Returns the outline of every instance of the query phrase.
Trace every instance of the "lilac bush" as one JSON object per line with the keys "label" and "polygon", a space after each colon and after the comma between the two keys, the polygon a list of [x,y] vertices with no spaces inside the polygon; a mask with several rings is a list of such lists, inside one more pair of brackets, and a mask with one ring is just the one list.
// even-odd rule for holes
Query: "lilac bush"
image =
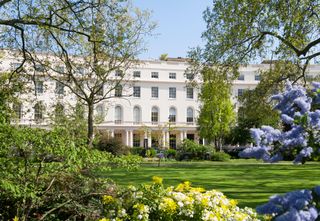
{"label": "lilac bush", "polygon": [[286,83],[285,91],[271,97],[271,99],[278,102],[274,108],[280,112],[280,116],[283,123],[283,130],[279,130],[269,126],[263,126],[260,128],[255,128],[251,129],[251,134],[255,142],[256,146],[246,149],[239,154],[240,157],[262,159],[266,162],[276,162],[282,160],[285,155],[295,155],[294,163],[303,163],[312,156],[320,153],[320,100],[320,82],[313,82],[313,89],[308,91],[307,89],[299,85],[293,85],[289,82]]}
{"label": "lilac bush", "polygon": [[268,203],[262,205],[257,207],[256,210],[259,214],[270,215],[274,221],[315,221],[320,219],[318,210],[316,208],[320,206],[319,202],[320,196],[320,186],[318,186],[313,189],[313,191],[309,190],[300,190],[289,192],[284,195],[276,195],[271,197]]}

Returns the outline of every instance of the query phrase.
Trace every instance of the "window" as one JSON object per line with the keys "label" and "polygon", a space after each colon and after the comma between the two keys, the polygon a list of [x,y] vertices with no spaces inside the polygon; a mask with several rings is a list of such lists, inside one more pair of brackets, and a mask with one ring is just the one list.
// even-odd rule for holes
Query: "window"
{"label": "window", "polygon": [[246,89],[238,89],[238,96],[242,96],[244,94],[245,90]]}
{"label": "window", "polygon": [[121,97],[122,95],[122,85],[117,85],[115,88],[115,97]]}
{"label": "window", "polygon": [[261,76],[259,75],[255,75],[255,81],[260,81],[261,80]]}
{"label": "window", "polygon": [[60,82],[56,81],[56,85],[55,92],[56,94],[60,95],[64,94],[64,85]]}
{"label": "window", "polygon": [[151,114],[151,120],[153,124],[158,123],[159,119],[159,111],[157,107],[152,107]]}
{"label": "window", "polygon": [[175,123],[176,121],[176,109],[173,107],[172,106],[169,110],[169,122],[171,122]]}
{"label": "window", "polygon": [[35,104],[34,109],[34,120],[37,121],[42,121],[43,119],[43,112],[44,108],[42,103],[40,102],[39,102]]}
{"label": "window", "polygon": [[176,79],[176,73],[169,73],[169,79]]}
{"label": "window", "polygon": [[116,70],[115,75],[117,77],[123,77],[124,74],[122,70]]}
{"label": "window", "polygon": [[115,124],[121,124],[122,122],[122,110],[121,106],[116,106],[115,109]]}
{"label": "window", "polygon": [[151,74],[151,78],[159,78],[159,73],[157,72],[152,72]]}
{"label": "window", "polygon": [[22,117],[22,104],[20,103],[14,103],[13,106],[13,110],[15,114],[15,118],[20,120]]}
{"label": "window", "polygon": [[238,80],[244,81],[243,80],[245,79],[243,74],[240,74],[238,78]]}
{"label": "window", "polygon": [[133,122],[134,124],[138,124],[141,123],[141,111],[139,107],[137,106],[135,106],[133,110]]}
{"label": "window", "polygon": [[187,87],[186,90],[186,97],[189,99],[193,99],[194,97],[193,92],[194,92],[192,87]]}
{"label": "window", "polygon": [[43,91],[43,81],[35,81],[35,88],[36,94],[40,94],[43,93],[44,89]]}
{"label": "window", "polygon": [[169,90],[169,98],[176,98],[176,88],[174,87],[170,87]]}
{"label": "window", "polygon": [[55,107],[55,120],[62,120],[62,119],[64,115],[64,106],[60,103],[58,103]]}
{"label": "window", "polygon": [[154,98],[158,98],[159,96],[159,91],[158,87],[151,87],[151,97]]}
{"label": "window", "polygon": [[141,76],[141,72],[139,71],[134,71],[133,73],[133,77],[136,78],[140,78]]}
{"label": "window", "polygon": [[189,80],[193,80],[194,78],[194,74],[190,73],[186,73],[186,78]]}
{"label": "window", "polygon": [[140,135],[138,134],[133,134],[133,147],[140,147]]}
{"label": "window", "polygon": [[103,105],[99,104],[101,105],[97,105],[96,110],[96,115],[97,117],[102,119],[104,116],[104,110]]}
{"label": "window", "polygon": [[194,120],[194,112],[192,108],[190,107],[188,108],[187,109],[187,120],[186,118],[187,124],[193,124]]}
{"label": "window", "polygon": [[138,86],[134,86],[133,89],[133,97],[140,97],[141,95],[141,88]]}

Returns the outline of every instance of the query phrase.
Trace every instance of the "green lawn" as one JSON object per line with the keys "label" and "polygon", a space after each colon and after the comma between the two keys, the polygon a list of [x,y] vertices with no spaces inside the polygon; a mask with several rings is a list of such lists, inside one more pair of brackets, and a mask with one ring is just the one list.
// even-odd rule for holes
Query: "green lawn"
{"label": "green lawn", "polygon": [[283,193],[297,189],[310,188],[320,184],[320,163],[309,162],[304,165],[294,165],[290,162],[271,164],[260,163],[254,160],[234,160],[227,162],[167,162],[158,167],[156,163],[149,163],[143,164],[141,168],[136,171],[129,172],[122,169],[115,169],[101,176],[113,179],[116,183],[121,185],[138,184],[151,182],[152,176],[160,176],[164,178],[164,184],[167,186],[174,185],[187,180],[192,182],[193,186],[200,186],[209,189],[216,189],[222,192],[230,198],[238,200],[240,206],[248,206],[253,207],[267,201],[270,196],[277,193]]}

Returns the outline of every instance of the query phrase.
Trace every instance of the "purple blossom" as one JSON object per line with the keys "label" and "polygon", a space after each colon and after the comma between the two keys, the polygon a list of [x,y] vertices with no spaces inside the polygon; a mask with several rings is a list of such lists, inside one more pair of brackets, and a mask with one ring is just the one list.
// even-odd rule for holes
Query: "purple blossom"
{"label": "purple blossom", "polygon": [[313,151],[314,150],[310,147],[306,147],[302,149],[296,157],[294,161],[294,163],[298,163],[302,161],[303,159],[308,158],[310,157]]}
{"label": "purple blossom", "polygon": [[285,114],[281,114],[281,116],[280,116],[282,121],[286,124],[291,125],[293,124],[294,120],[295,119]]}
{"label": "purple blossom", "polygon": [[320,128],[320,110],[315,110],[317,111],[311,112],[309,113],[310,121],[310,126],[316,128]]}
{"label": "purple blossom", "polygon": [[270,158],[270,154],[269,152],[270,148],[268,147],[262,147],[258,146],[260,147],[255,147],[247,148],[242,151],[239,153],[239,157],[244,158],[250,158],[263,159],[261,160],[268,161]]}

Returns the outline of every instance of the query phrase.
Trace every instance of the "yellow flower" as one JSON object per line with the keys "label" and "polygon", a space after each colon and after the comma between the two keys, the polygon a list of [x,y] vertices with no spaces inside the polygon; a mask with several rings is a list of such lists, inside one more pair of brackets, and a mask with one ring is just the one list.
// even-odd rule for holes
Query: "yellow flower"
{"label": "yellow flower", "polygon": [[165,212],[170,214],[171,212],[171,214],[175,213],[176,209],[177,209],[177,205],[175,201],[173,199],[166,197],[165,196],[159,206],[159,209],[164,211]]}
{"label": "yellow flower", "polygon": [[230,199],[230,203],[232,207],[235,207],[237,205],[237,201],[232,199],[231,201]]}
{"label": "yellow flower", "polygon": [[103,218],[98,221],[111,221],[109,220],[111,219]]}
{"label": "yellow flower", "polygon": [[154,184],[162,184],[163,178],[157,176],[153,176],[152,179]]}
{"label": "yellow flower", "polygon": [[191,191],[196,192],[202,193],[206,191],[204,188],[198,187],[196,188],[191,188]]}
{"label": "yellow flower", "polygon": [[114,196],[106,195],[104,196],[103,197],[103,204],[110,204],[114,202],[116,200],[112,197]]}
{"label": "yellow flower", "polygon": [[16,215],[13,220],[14,221],[19,221],[19,219]]}
{"label": "yellow flower", "polygon": [[181,192],[190,190],[191,186],[191,183],[188,181],[186,181],[183,183],[178,184],[178,185],[175,189],[176,191]]}

